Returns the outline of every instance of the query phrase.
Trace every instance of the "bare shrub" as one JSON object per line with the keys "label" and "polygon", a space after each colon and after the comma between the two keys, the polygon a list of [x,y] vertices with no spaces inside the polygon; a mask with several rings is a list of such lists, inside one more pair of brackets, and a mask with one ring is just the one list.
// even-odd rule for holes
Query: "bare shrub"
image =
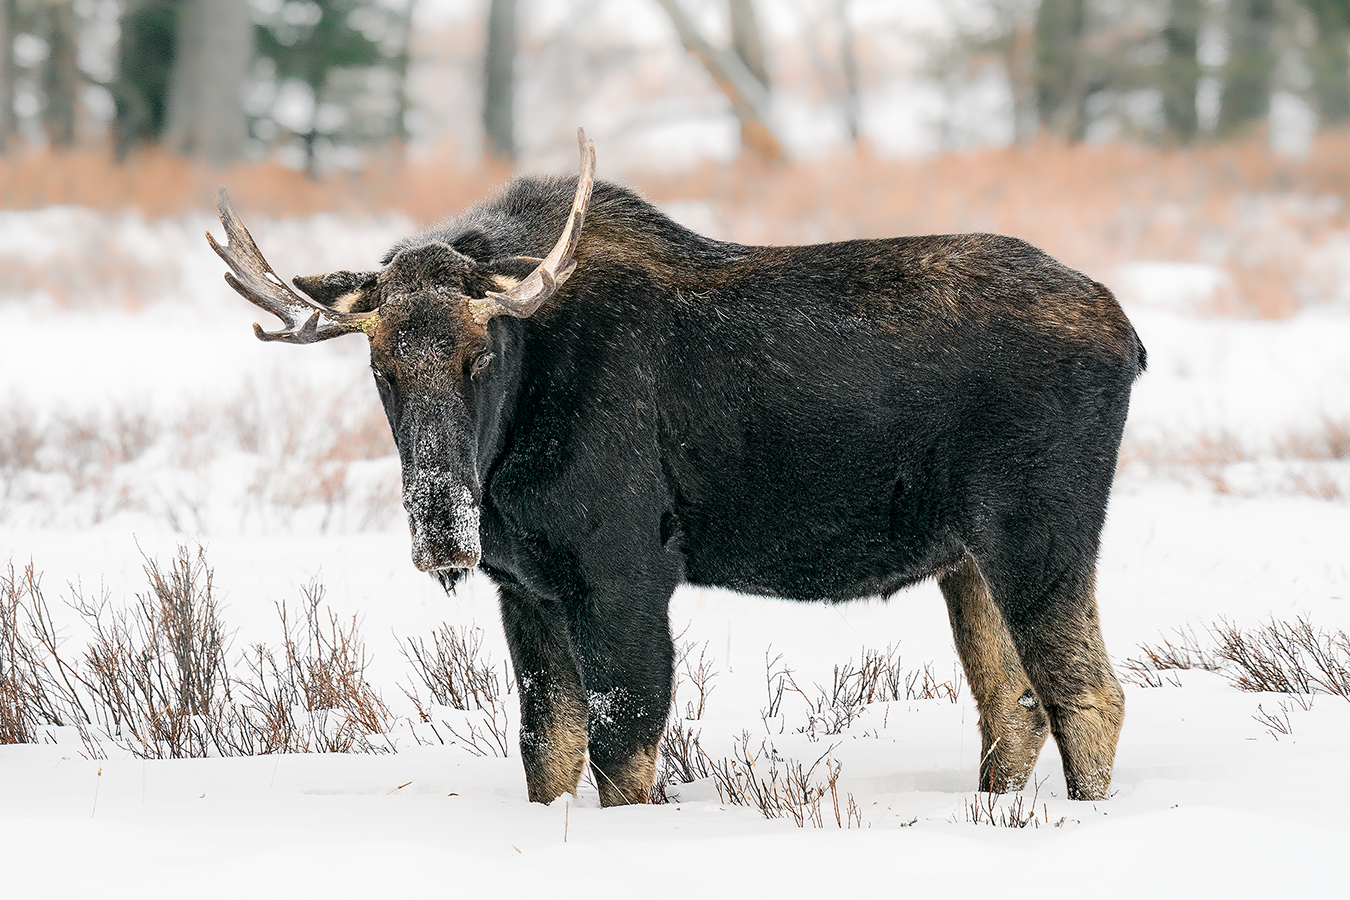
{"label": "bare shrub", "polygon": [[47,524],[94,524],[122,512],[139,512],[161,517],[181,533],[200,533],[211,519],[211,462],[234,446],[257,457],[252,476],[234,499],[245,521],[252,514],[268,522],[274,515],[287,523],[303,510],[322,533],[338,526],[374,528],[398,515],[399,485],[383,465],[396,457],[383,412],[373,396],[333,398],[302,387],[270,392],[255,382],[246,382],[235,396],[217,405],[195,405],[179,414],[154,417],[134,406],[102,411],[58,411],[40,416],[20,402],[0,402],[0,521],[21,511],[31,520]]}
{"label": "bare shrub", "polygon": [[243,674],[227,665],[229,640],[213,590],[213,574],[200,547],[194,555],[182,546],[167,568],[148,558],[144,566],[150,589],[125,608],[114,608],[106,592],[91,596],[75,585],[68,603],[92,633],[87,647],[77,656],[66,656],[33,566],[0,577],[0,725],[8,736],[29,742],[41,724],[76,726],[91,758],[103,758],[103,737],[141,758],[176,758],[285,752],[383,752],[394,748],[387,735],[393,719],[366,677],[366,653],[354,618],[348,623],[321,609],[323,590],[316,582],[301,589],[306,602],[300,618],[292,622],[284,603],[278,606],[284,636],[280,653],[256,644],[242,655]]}
{"label": "bare shrub", "polygon": [[687,784],[700,779],[711,777],[712,773],[709,767],[709,759],[699,743],[700,733],[686,720],[676,717],[668,725],[658,748],[657,783],[662,785]]}
{"label": "bare shrub", "polygon": [[1343,631],[1330,632],[1314,627],[1309,619],[1300,616],[1292,623],[1273,619],[1265,625],[1245,631],[1222,619],[1212,630],[1219,643],[1217,654],[1225,663],[1226,673],[1235,686],[1245,691],[1268,691],[1305,695],[1320,692],[1338,695],[1350,699],[1350,637]]}
{"label": "bare shrub", "polygon": [[443,720],[442,724],[457,744],[479,757],[500,757],[504,758],[509,756],[509,715],[504,705],[493,703],[486,708],[479,719],[468,718],[462,730]]}
{"label": "bare shrub", "polygon": [[1346,491],[1340,482],[1324,473],[1306,473],[1294,471],[1288,474],[1288,481],[1293,493],[1322,500],[1333,501],[1340,500],[1346,497]]}
{"label": "bare shrub", "polygon": [[1341,460],[1350,459],[1350,418],[1335,418],[1325,415],[1315,430],[1293,433],[1275,443],[1277,451],[1281,456],[1312,460]]}
{"label": "bare shrub", "polygon": [[5,478],[4,494],[0,494],[0,500],[7,499],[11,494],[14,475],[20,471],[36,469],[39,451],[43,443],[35,414],[29,407],[16,403],[0,405],[0,475]]}
{"label": "bare shrub", "polygon": [[715,687],[712,683],[717,677],[718,673],[708,652],[708,641],[700,647],[697,665],[692,660],[693,645],[686,645],[678,655],[674,693],[678,693],[678,686],[685,681],[691,684],[697,695],[696,703],[693,699],[686,702],[684,717],[690,720],[699,720],[703,717],[708,699]]}
{"label": "bare shrub", "polygon": [[[821,803],[827,794],[831,796],[835,822],[840,827],[861,827],[860,813],[851,795],[846,795],[844,812],[840,812],[837,782],[842,766],[830,757],[833,746],[808,767],[799,761],[779,756],[771,743],[761,743],[758,754],[750,752],[750,734],[744,731],[733,749],[733,756],[716,761],[706,758],[706,764],[722,803],[757,808],[766,819],[788,818],[798,827],[824,827],[826,821]],[[812,778],[824,763],[826,780],[822,783]]]}
{"label": "bare shrub", "polygon": [[947,680],[941,680],[934,674],[931,663],[926,663],[921,670],[915,670],[905,677],[905,700],[921,700],[942,699],[953,704],[958,703],[963,689],[964,677],[960,670],[954,666],[953,676]]}
{"label": "bare shrub", "polygon": [[[422,637],[400,640],[400,650],[413,667],[414,673],[431,695],[425,702],[416,686],[401,688],[413,704],[421,722],[427,725],[440,743],[456,743],[475,755],[505,757],[509,755],[509,717],[505,699],[512,691],[511,677],[504,664],[502,675],[482,648],[483,630],[475,626],[464,633],[448,622],[433,634],[430,647]],[[457,727],[436,706],[467,712]],[[440,733],[443,729],[453,740],[449,741]]]}
{"label": "bare shrub", "polygon": [[[1118,472],[1133,467],[1146,467],[1151,473],[1187,480],[1199,476],[1215,493],[1250,496],[1266,493],[1309,497],[1325,500],[1340,500],[1346,496],[1348,482],[1341,461],[1350,456],[1350,420],[1325,417],[1314,429],[1273,436],[1262,442],[1245,441],[1232,432],[1223,429],[1206,431],[1185,440],[1173,442],[1127,438],[1122,446]],[[1252,465],[1244,474],[1245,486],[1235,485],[1233,467],[1239,464],[1259,464],[1257,481],[1251,483]]]}
{"label": "bare shrub", "polygon": [[1043,783],[1043,779],[1034,783],[1033,796],[1028,800],[1022,792],[1011,794],[975,793],[963,807],[963,818],[966,823],[1016,829],[1039,828],[1043,826],[1062,827],[1067,819],[1062,817],[1052,822],[1049,817],[1047,807],[1043,803],[1039,815],[1036,807],[1040,789]]}
{"label": "bare shrub", "polygon": [[1173,639],[1164,639],[1160,645],[1140,644],[1141,657],[1127,659],[1123,679],[1148,688],[1163,684],[1158,673],[1169,670],[1200,669],[1223,673],[1235,687],[1243,691],[1285,693],[1301,699],[1320,692],[1350,698],[1350,637],[1343,631],[1328,631],[1314,626],[1309,618],[1299,617],[1293,622],[1274,620],[1252,629],[1242,629],[1224,619],[1206,629],[1216,646],[1205,648],[1193,628],[1175,629]]}
{"label": "bare shrub", "polygon": [[[501,681],[491,660],[481,650],[484,632],[475,625],[462,633],[454,625],[447,623],[433,633],[430,648],[422,637],[407,638],[400,642],[401,652],[413,667],[414,673],[426,688],[435,704],[461,710],[484,710],[498,703],[502,693]],[[416,690],[404,687],[403,691],[415,704],[422,705]]]}
{"label": "bare shrub", "polygon": [[389,752],[394,748],[388,736],[393,717],[366,677],[367,659],[356,617],[344,621],[329,609],[322,610],[324,591],[321,584],[314,581],[301,588],[303,599],[299,615],[293,619],[284,601],[277,608],[284,636],[280,655],[265,645],[255,644],[243,657],[247,675],[234,683],[242,699],[234,732],[240,753],[311,752]]}
{"label": "bare shrub", "polygon": [[[707,641],[700,647],[697,665],[691,660],[695,644],[681,640],[682,634],[675,639],[676,651],[672,685],[671,713],[658,748],[657,775],[647,802],[658,804],[668,803],[675,799],[667,790],[668,786],[691,783],[697,779],[710,777],[706,756],[699,744],[699,733],[690,722],[700,720],[705,712],[707,699],[713,688],[710,682],[718,675],[708,655]],[[681,716],[679,699],[684,683],[691,683],[697,693],[697,704],[692,700],[686,702],[685,714]]]}
{"label": "bare shrub", "polygon": [[95,695],[100,722],[121,746],[141,757],[158,758],[200,757],[217,746],[218,729],[229,713],[230,683],[225,657],[229,646],[213,590],[213,576],[199,547],[195,558],[182,546],[166,573],[155,560],[146,559],[145,570],[151,590],[138,596],[130,610],[110,610],[106,593],[93,602],[76,590],[71,602],[93,632],[93,642],[84,654],[82,683]]}
{"label": "bare shrub", "polygon": [[795,690],[797,686],[791,676],[791,670],[782,663],[782,653],[770,659],[769,654],[772,648],[768,647],[765,653],[765,681],[768,700],[767,706],[761,710],[761,717],[768,728],[768,720],[782,716],[782,704],[785,692],[790,683]]}
{"label": "bare shrub", "polygon": [[396,485],[378,486],[361,495],[351,476],[354,465],[392,456],[396,453],[383,412],[375,398],[362,393],[356,403],[349,396],[329,397],[311,389],[290,390],[280,397],[251,382],[226,408],[226,417],[241,449],[261,457],[245,499],[246,509],[260,514],[279,513],[284,522],[306,508],[319,510],[318,530],[325,533],[341,519],[340,514],[355,508],[361,524],[376,521],[399,505]]}
{"label": "bare shrub", "polygon": [[1167,682],[1179,687],[1175,678],[1165,682],[1159,673],[1170,670],[1182,670],[1199,669],[1209,671],[1218,671],[1221,665],[1212,652],[1202,647],[1193,627],[1175,628],[1173,639],[1164,638],[1159,645],[1139,644],[1140,657],[1126,659],[1121,676],[1123,680],[1144,687],[1160,687]]}
{"label": "bare shrub", "polygon": [[30,605],[40,590],[31,562],[21,574],[16,571],[11,560],[7,572],[0,571],[0,744],[31,743],[37,741],[37,730],[42,721],[40,709],[41,685],[37,678],[31,647],[22,634],[25,597]]}
{"label": "bare shrub", "polygon": [[964,678],[958,669],[949,680],[938,679],[931,663],[918,670],[904,670],[896,647],[888,647],[884,652],[863,647],[857,662],[851,660],[834,666],[830,686],[815,685],[815,694],[809,693],[798,685],[791,670],[783,664],[781,653],[771,659],[766,650],[765,665],[768,706],[761,710],[761,717],[768,729],[770,719],[781,717],[783,700],[786,694],[797,694],[807,706],[807,723],[796,730],[813,739],[840,734],[856,720],[869,704],[902,700],[944,699],[952,703],[959,702]]}
{"label": "bare shrub", "polygon": [[0,594],[5,604],[6,664],[11,684],[8,696],[18,705],[11,711],[14,726],[9,733],[14,736],[25,735],[32,739],[36,725],[85,726],[93,722],[81,694],[78,672],[59,655],[60,639],[41,586],[41,578],[30,561],[21,574],[16,572],[11,561],[7,574],[0,576]]}
{"label": "bare shrub", "polygon": [[230,714],[229,678],[225,660],[228,644],[212,589],[212,574],[200,549],[195,558],[182,546],[166,572],[155,561],[147,559],[144,567],[152,589],[127,609],[110,609],[107,593],[90,598],[75,586],[70,604],[92,631],[92,640],[77,665],[56,662],[89,697],[93,720],[122,748],[142,758],[177,758],[206,756],[211,748],[220,751],[219,730]]}
{"label": "bare shrub", "polygon": [[1254,721],[1266,728],[1267,732],[1277,741],[1283,736],[1288,736],[1292,734],[1292,723],[1289,715],[1295,704],[1305,711],[1310,709],[1312,705],[1312,695],[1293,695],[1293,699],[1289,701],[1279,701],[1275,712],[1264,711],[1263,704],[1258,704],[1257,713],[1252,716]]}

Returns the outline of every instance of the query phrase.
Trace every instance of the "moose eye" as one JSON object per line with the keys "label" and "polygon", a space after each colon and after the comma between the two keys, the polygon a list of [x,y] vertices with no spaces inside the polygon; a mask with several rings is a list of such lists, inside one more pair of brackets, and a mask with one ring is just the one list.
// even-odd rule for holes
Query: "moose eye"
{"label": "moose eye", "polygon": [[473,361],[470,368],[470,378],[474,378],[484,370],[486,369],[494,357],[494,354],[490,352],[484,352],[476,357]]}
{"label": "moose eye", "polygon": [[390,383],[388,377],[379,369],[371,365],[371,370],[377,383],[382,386],[389,386]]}

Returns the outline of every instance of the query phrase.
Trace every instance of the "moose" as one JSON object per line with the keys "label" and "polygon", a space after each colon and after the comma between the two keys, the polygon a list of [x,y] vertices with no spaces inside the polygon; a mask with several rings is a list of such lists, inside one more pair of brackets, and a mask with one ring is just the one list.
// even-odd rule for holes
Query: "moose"
{"label": "moose", "polygon": [[295,277],[293,291],[266,262],[221,187],[217,202],[227,244],[207,239],[229,268],[229,286],[285,323],[279,332],[253,325],[260,340],[305,344],[359,332],[368,338],[372,374],[399,452],[413,563],[450,589],[471,568],[495,582],[520,701],[520,747],[530,800],[546,803],[575,788],[588,761],[604,806],[647,801],[671,701],[674,654],[667,607],[674,589],[685,582],[803,601],[834,602],[889,593],[935,577],[948,608],[956,649],[978,707],[982,747],[979,789],[1000,793],[1022,789],[1049,733],[1057,742],[1071,799],[1106,798],[1125,705],[1102,640],[1095,595],[1095,561],[1133,383],[1146,367],[1144,346],[1109,289],[1018,239],[986,234],[898,237],[805,246],[748,246],[706,238],[676,223],[628,188],[594,179],[594,148],[581,131],[579,177],[520,177],[454,219],[394,245],[376,270]]}

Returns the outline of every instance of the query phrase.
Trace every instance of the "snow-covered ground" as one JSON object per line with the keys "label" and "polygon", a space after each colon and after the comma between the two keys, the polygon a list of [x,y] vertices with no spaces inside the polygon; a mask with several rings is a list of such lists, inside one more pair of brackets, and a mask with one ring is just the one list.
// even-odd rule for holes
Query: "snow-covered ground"
{"label": "snow-covered ground", "polygon": [[[728,757],[742,732],[807,765],[828,752],[859,809],[862,829],[805,828],[722,802],[709,779],[671,788],[671,804],[601,811],[593,785],[548,807],[528,804],[518,756],[478,757],[459,744],[418,743],[401,686],[412,682],[398,639],[429,634],[444,622],[482,627],[493,660],[506,658],[491,586],[475,577],[450,598],[413,568],[397,498],[397,473],[357,338],[305,348],[259,344],[249,330],[255,312],[227,290],[200,236],[208,217],[150,222],[62,209],[0,215],[0,266],[24,277],[0,279],[6,332],[0,359],[0,564],[33,562],[75,645],[82,639],[60,597],[101,584],[118,604],[145,590],[144,556],[167,561],[182,541],[203,543],[235,647],[278,638],[275,605],[318,577],[336,614],[358,615],[371,659],[369,677],[400,722],[389,737],[398,752],[144,761],[104,741],[105,760],[91,757],[73,729],[49,729],[55,743],[0,746],[0,857],[5,897],[379,897],[392,895],[789,896],[842,895],[862,887],[935,898],[988,890],[1015,897],[1067,890],[1102,896],[1298,896],[1337,891],[1350,830],[1337,790],[1350,755],[1350,702],[1319,694],[1308,710],[1287,703],[1288,735],[1256,720],[1286,698],[1238,691],[1220,674],[1191,669],[1158,689],[1126,684],[1127,717],[1109,802],[1068,802],[1053,742],[1036,768],[1035,827],[1015,829],[970,822],[980,745],[970,696],[872,704],[840,735],[809,734],[806,700],[789,693],[777,718],[767,718],[766,664],[788,667],[807,694],[863,649],[896,648],[905,666],[950,678],[955,660],[942,599],[931,583],[883,600],[827,608],[690,588],[676,593],[671,622],[717,672],[703,717],[690,723],[713,758]],[[1280,322],[1215,318],[1203,312],[1213,274],[1155,263],[1113,274],[1151,356],[1138,387],[1097,579],[1106,641],[1119,665],[1181,626],[1206,627],[1222,617],[1242,627],[1305,615],[1321,628],[1350,630],[1350,460],[1339,441],[1350,420],[1350,313],[1323,307]],[[268,257],[285,273],[368,265],[409,222],[318,219],[250,223]],[[165,263],[153,279],[109,265],[83,288],[61,274],[86,258],[79,234],[110,234],[122,257]]]}

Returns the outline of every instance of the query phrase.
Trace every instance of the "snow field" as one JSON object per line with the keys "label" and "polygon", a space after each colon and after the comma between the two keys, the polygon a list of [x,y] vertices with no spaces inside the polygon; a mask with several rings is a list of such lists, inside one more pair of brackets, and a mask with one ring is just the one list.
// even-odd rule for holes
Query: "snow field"
{"label": "snow field", "polygon": [[[843,767],[838,786],[858,802],[863,830],[802,829],[720,801],[710,781],[670,787],[677,803],[601,811],[593,785],[547,807],[527,803],[519,758],[479,758],[458,745],[420,745],[403,724],[392,731],[398,753],[142,761],[105,742],[108,760],[86,759],[78,735],[52,729],[53,744],[0,746],[0,855],[8,895],[30,897],[306,896],[361,897],[422,893],[688,896],[691,892],[812,897],[866,888],[944,897],[992,888],[1013,897],[1071,888],[1108,896],[1279,896],[1335,890],[1350,823],[1335,797],[1350,746],[1350,703],[1327,694],[1287,711],[1291,734],[1275,734],[1255,718],[1286,698],[1237,691],[1219,674],[1188,670],[1160,689],[1126,684],[1127,714],[1110,802],[1068,802],[1053,741],[1035,770],[1038,827],[1016,830],[967,822],[979,760],[977,717],[967,691],[957,699],[874,703],[842,734],[810,739],[804,700],[787,695],[780,720],[764,721],[766,660],[778,657],[808,694],[863,649],[895,647],[905,667],[949,677],[955,663],[944,605],[932,583],[890,598],[826,608],[686,587],[672,601],[671,626],[716,668],[704,717],[691,724],[713,758],[729,756],[741,731],[808,765],[826,752]],[[484,647],[499,664],[506,657],[491,586],[475,576],[451,598],[413,568],[398,498],[398,464],[368,427],[382,423],[359,340],[300,349],[260,345],[248,331],[255,313],[220,284],[220,264],[200,240],[202,221],[109,222],[78,209],[0,214],[0,244],[61,268],[79,264],[66,249],[79,229],[110,230],[126,252],[179,261],[141,299],[26,290],[3,297],[8,336],[0,361],[0,562],[35,563],[55,612],[69,582],[105,587],[119,603],[145,588],[142,553],[166,563],[179,543],[202,541],[235,647],[279,638],[274,605],[317,577],[335,614],[358,615],[371,659],[369,677],[397,717],[414,714],[398,687],[412,678],[397,639],[428,635],[443,622],[484,628]],[[1350,414],[1350,315],[1328,307],[1276,322],[1211,317],[1194,299],[1205,278],[1163,267],[1145,271],[1122,296],[1150,354],[1150,372],[1137,384],[1122,469],[1104,533],[1098,588],[1105,637],[1118,665],[1175,628],[1230,620],[1245,627],[1306,614],[1321,628],[1350,630],[1350,463],[1331,452],[1300,454],[1295,437],[1328,438]],[[254,225],[268,256],[302,272],[370,263],[408,223],[321,218]],[[38,443],[26,456],[17,449],[23,427]],[[83,636],[67,611],[70,645]]]}

